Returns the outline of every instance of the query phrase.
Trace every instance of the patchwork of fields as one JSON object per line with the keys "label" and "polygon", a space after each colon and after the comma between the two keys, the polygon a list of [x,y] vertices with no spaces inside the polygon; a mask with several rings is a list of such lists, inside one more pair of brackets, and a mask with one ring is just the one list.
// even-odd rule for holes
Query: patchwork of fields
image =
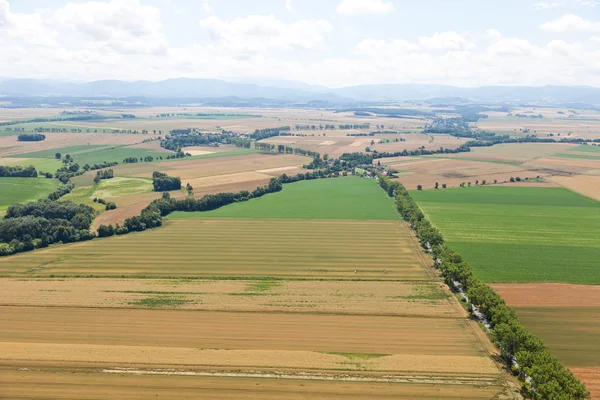
{"label": "patchwork of fields", "polygon": [[[480,278],[497,283],[492,286],[516,311],[520,321],[545,342],[552,352],[582,380],[595,398],[600,395],[600,348],[598,338],[600,334],[600,287],[565,283],[600,285],[600,271],[597,264],[600,254],[599,238],[600,202],[561,188],[475,187],[472,188],[416,192],[411,194],[437,227],[441,230],[451,247],[467,259]],[[563,177],[560,182],[578,178]]]}
{"label": "patchwork of fields", "polygon": [[[251,385],[265,385],[261,399],[295,390],[299,377],[307,382],[299,393],[324,398],[335,392],[358,398],[491,398],[501,393],[514,398],[504,377],[490,355],[494,347],[430,268],[431,262],[422,252],[406,224],[400,221],[390,200],[374,181],[351,177],[301,182],[285,185],[283,191],[200,215],[179,213],[167,219],[163,227],[144,232],[74,244],[57,246],[0,259],[0,274],[8,277],[0,279],[0,357],[4,368],[28,367],[44,386],[51,371],[58,388],[66,371],[88,370],[88,381],[76,374],[73,379],[93,385],[107,382],[108,371],[121,375],[118,382],[143,382],[147,374],[181,388],[198,394],[216,391],[212,378],[225,376],[252,398]],[[7,371],[9,393],[23,393],[17,376]],[[114,392],[127,396],[127,388],[115,383]],[[127,367],[137,370],[140,376],[127,376]],[[143,389],[153,394],[152,385]]]}

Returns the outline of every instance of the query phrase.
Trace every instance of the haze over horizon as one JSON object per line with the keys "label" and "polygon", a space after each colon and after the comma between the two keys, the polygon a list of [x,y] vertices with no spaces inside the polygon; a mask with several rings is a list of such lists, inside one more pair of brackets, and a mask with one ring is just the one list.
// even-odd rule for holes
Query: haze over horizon
{"label": "haze over horizon", "polygon": [[368,84],[413,83],[471,87],[501,85],[536,86],[553,85],[600,86],[600,2],[591,0],[523,1],[514,0],[486,2],[467,0],[452,2],[433,0],[422,2],[391,0],[270,0],[252,3],[234,0],[31,0],[26,2],[0,0],[0,43],[5,51],[0,63],[0,76],[6,78],[51,79],[91,82],[106,79],[130,81],[147,80],[154,82],[172,78],[198,78],[257,83],[266,86],[276,86],[284,80],[334,88]]}

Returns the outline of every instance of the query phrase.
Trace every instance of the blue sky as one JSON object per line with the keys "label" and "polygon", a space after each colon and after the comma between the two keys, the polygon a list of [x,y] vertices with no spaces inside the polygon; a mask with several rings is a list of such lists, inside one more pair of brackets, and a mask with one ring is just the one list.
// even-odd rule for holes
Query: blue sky
{"label": "blue sky", "polygon": [[555,84],[600,86],[600,1],[584,0],[531,1],[525,0],[420,0],[265,0],[259,1],[215,0],[0,0],[0,44],[8,55],[0,60],[0,76],[89,80],[104,79],[157,80],[184,76],[233,80],[294,80],[333,87],[379,83],[440,83],[464,86],[491,85],[536,85]]}

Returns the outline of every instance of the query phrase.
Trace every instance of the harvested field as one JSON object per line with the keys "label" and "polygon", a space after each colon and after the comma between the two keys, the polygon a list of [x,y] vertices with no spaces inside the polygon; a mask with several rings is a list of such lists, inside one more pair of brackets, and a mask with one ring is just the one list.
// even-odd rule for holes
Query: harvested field
{"label": "harvested field", "polygon": [[[462,309],[439,283],[317,281],[251,281],[231,280],[227,281],[179,280],[95,279],[53,279],[29,280],[2,278],[0,282],[0,305],[62,307],[107,308],[136,308],[151,307],[144,304],[143,300],[150,298],[163,299],[165,304],[155,307],[191,310],[265,312],[352,314],[453,317],[457,318],[463,315]],[[180,304],[168,304],[168,300],[182,300]]]}
{"label": "harvested field", "polygon": [[583,382],[584,382],[588,390],[591,394],[591,399],[593,400],[600,399],[600,367],[570,367],[569,369],[573,372],[575,376]]}
{"label": "harvested field", "polygon": [[592,170],[600,169],[600,160],[576,159],[551,157],[549,158],[544,158],[533,160],[522,165],[527,168],[544,169],[557,172],[582,174]]}
{"label": "harvested field", "polygon": [[492,184],[496,179],[499,183],[509,182],[511,177],[531,178],[544,177],[548,175],[538,171],[533,171],[519,166],[496,162],[457,160],[450,158],[439,158],[426,156],[417,158],[413,157],[404,157],[385,159],[381,162],[395,169],[402,171],[397,180],[410,190],[421,184],[425,189],[433,188],[437,181],[440,185],[445,184],[449,187],[458,187],[462,182],[475,184],[475,180],[481,181],[486,180],[488,184]]}
{"label": "harvested field", "polygon": [[478,147],[472,148],[470,152],[449,155],[449,157],[464,158],[468,158],[492,161],[521,163],[558,153],[570,150],[576,148],[577,145],[557,143],[520,143],[518,144],[502,144],[489,147]]}
{"label": "harvested field", "polygon": [[206,159],[202,158],[187,160],[169,161],[160,163],[123,166],[119,166],[115,168],[115,175],[120,176],[151,177],[153,171],[158,170],[183,179],[190,179],[230,174],[275,168],[302,165],[308,162],[309,158],[301,156],[257,153],[245,155]]}
{"label": "harvested field", "polygon": [[269,182],[272,176],[256,172],[250,171],[246,172],[223,175],[216,175],[208,177],[185,179],[182,180],[182,185],[190,184],[194,189],[210,187],[220,185],[229,185],[243,183],[252,183],[255,188],[263,185]]}
{"label": "harvested field", "polygon": [[[61,309],[26,307],[4,307],[0,319],[0,358],[4,364],[25,361],[63,362],[63,365],[102,363],[106,365],[169,365],[174,366],[327,369],[334,370],[347,369],[420,373],[465,373],[477,375],[498,375],[499,371],[471,332],[467,320],[396,317],[234,313],[143,310]],[[377,356],[353,359],[352,354],[377,355]]]}
{"label": "harvested field", "polygon": [[514,307],[600,307],[600,286],[584,285],[558,284],[533,283],[529,284],[495,284],[491,286],[505,299],[508,304]]}
{"label": "harvested field", "polygon": [[4,147],[5,149],[0,150],[0,156],[11,156],[34,152],[46,151],[74,146],[91,145],[108,145],[112,146],[121,145],[135,144],[144,140],[144,136],[140,135],[114,134],[104,133],[46,133],[46,140],[39,142],[19,142],[15,136],[0,137],[0,148]]}
{"label": "harvested field", "polygon": [[191,219],[167,221],[164,227],[144,232],[88,242],[59,246],[0,259],[0,275],[11,276],[87,275],[114,276],[188,276],[193,277],[240,276],[333,279],[422,280],[427,279],[427,273],[418,259],[415,246],[404,223],[396,221],[345,221],[267,220]]}
{"label": "harvested field", "polygon": [[567,188],[582,195],[590,197],[600,201],[600,176],[582,175],[576,176],[553,176],[548,179],[559,185]]}
{"label": "harvested field", "polygon": [[233,399],[268,400],[278,400],[283,398],[291,400],[302,400],[316,396],[320,399],[416,399],[470,399],[493,398],[504,390],[501,384],[472,385],[442,385],[435,383],[410,383],[396,384],[372,382],[333,381],[306,379],[269,379],[257,377],[231,377],[215,375],[202,377],[194,376],[160,375],[150,374],[144,375],[122,374],[117,377],[99,370],[76,370],[58,371],[49,369],[15,370],[4,368],[0,370],[3,378],[3,393],[11,399],[19,399],[42,398],[50,400],[91,400],[118,399],[127,400],[169,397],[175,392],[179,400],[229,400]]}

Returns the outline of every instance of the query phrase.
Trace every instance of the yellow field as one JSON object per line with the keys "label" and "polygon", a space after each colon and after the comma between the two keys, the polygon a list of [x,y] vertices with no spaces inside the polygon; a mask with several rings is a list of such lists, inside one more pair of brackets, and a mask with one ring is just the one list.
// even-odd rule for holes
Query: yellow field
{"label": "yellow field", "polygon": [[416,280],[426,280],[428,276],[417,256],[415,247],[404,224],[394,221],[317,221],[295,220],[214,220],[193,219],[167,221],[163,228],[95,241],[58,246],[0,259],[0,274],[6,276],[68,276],[85,275],[108,276],[188,276],[193,277],[236,276],[337,279]]}
{"label": "yellow field", "polygon": [[157,279],[84,279],[24,279],[0,278],[0,306],[74,307],[97,308],[153,308],[148,299],[155,299],[156,304],[161,301],[166,305],[154,305],[159,308],[167,307],[187,310],[265,312],[274,312],[351,315],[431,316],[458,318],[464,316],[464,312],[441,283],[433,282],[422,283],[410,282],[350,281],[262,281],[185,279],[181,280]]}
{"label": "yellow field", "polygon": [[492,399],[504,390],[502,383],[485,381],[478,383],[469,383],[446,385],[440,384],[440,380],[417,383],[389,384],[390,380],[365,382],[349,375],[345,381],[327,379],[327,375],[323,374],[312,376],[277,375],[277,379],[271,379],[271,375],[237,376],[225,376],[207,373],[195,375],[189,373],[180,375],[151,371],[146,374],[123,374],[117,377],[108,373],[92,370],[74,370],[32,369],[24,370],[1,369],[3,395],[11,399],[21,399],[42,398],[50,400],[102,400],[109,399],[132,400],[155,398],[174,398],[185,400],[250,400],[304,400],[308,398],[329,399],[419,399]]}

